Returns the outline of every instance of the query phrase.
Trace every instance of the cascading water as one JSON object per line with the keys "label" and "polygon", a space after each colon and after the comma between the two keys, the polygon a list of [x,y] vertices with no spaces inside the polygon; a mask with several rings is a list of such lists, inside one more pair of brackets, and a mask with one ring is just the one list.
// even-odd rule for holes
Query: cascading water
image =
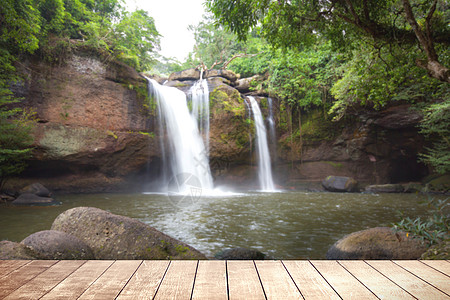
{"label": "cascading water", "polygon": [[210,121],[209,98],[209,92],[207,80],[202,78],[203,72],[201,72],[200,80],[193,85],[189,91],[189,94],[192,105],[191,115],[197,120],[199,128],[200,134],[204,137],[204,141],[207,153],[209,153],[209,137]]}
{"label": "cascading water", "polygon": [[[198,129],[197,122],[191,115],[188,110],[186,95],[181,91],[175,88],[162,86],[155,81],[147,78],[152,95],[157,101],[160,120],[160,136],[162,136],[164,127],[166,128],[169,149],[165,148],[163,140],[161,144],[163,153],[162,157],[163,163],[169,166],[168,175],[176,176],[180,174],[191,174],[198,178],[203,190],[213,190],[213,182],[209,165],[208,155]],[[166,156],[166,150],[168,150],[169,157]]]}
{"label": "cascading water", "polygon": [[273,113],[273,105],[272,98],[268,97],[268,104],[269,114],[268,118],[269,132],[270,140],[269,138],[270,151],[274,156],[276,153],[276,140],[275,123]]}
{"label": "cascading water", "polygon": [[272,177],[270,155],[267,140],[267,134],[262,115],[261,111],[254,97],[248,96],[252,108],[255,124],[258,155],[258,173],[260,184],[261,189],[264,191],[274,191],[275,189]]}

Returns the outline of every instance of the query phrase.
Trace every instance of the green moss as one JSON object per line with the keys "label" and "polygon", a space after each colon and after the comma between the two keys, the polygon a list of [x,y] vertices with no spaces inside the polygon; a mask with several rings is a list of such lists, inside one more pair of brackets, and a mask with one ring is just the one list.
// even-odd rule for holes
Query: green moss
{"label": "green moss", "polygon": [[175,248],[175,249],[178,254],[186,254],[189,250],[189,248],[185,246],[179,245],[178,244]]}
{"label": "green moss", "polygon": [[335,168],[338,168],[339,169],[343,167],[343,164],[342,163],[338,163],[330,161],[326,161],[324,162],[330,165]]}

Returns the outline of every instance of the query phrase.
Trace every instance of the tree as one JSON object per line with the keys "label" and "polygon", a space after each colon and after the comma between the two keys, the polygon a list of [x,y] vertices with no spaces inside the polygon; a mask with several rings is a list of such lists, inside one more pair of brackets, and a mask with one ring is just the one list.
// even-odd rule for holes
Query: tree
{"label": "tree", "polygon": [[139,71],[145,70],[149,70],[156,60],[153,54],[155,50],[159,49],[160,35],[156,29],[154,19],[148,15],[147,11],[141,10],[137,10],[131,13],[127,12],[123,13],[122,17],[119,23],[114,26],[114,37],[113,46],[118,58],[128,63]]}
{"label": "tree", "polygon": [[25,166],[25,159],[30,155],[32,139],[30,132],[33,123],[28,120],[34,115],[14,107],[14,103],[20,101],[14,97],[10,89],[10,85],[19,80],[15,72],[14,64],[17,60],[19,54],[26,52],[33,53],[38,47],[38,40],[37,36],[40,28],[40,21],[38,12],[33,7],[31,1],[25,0],[6,0],[0,7],[0,191],[7,178],[22,171]]}
{"label": "tree", "polygon": [[[206,5],[219,21],[242,39],[245,39],[250,29],[261,23],[263,36],[271,43],[277,46],[300,47],[313,44],[316,39],[324,37],[332,41],[335,47],[344,48],[350,48],[360,39],[368,37],[372,40],[383,45],[387,44],[406,45],[417,44],[422,54],[421,58],[416,60],[416,64],[427,71],[430,77],[446,82],[450,82],[450,71],[441,62],[448,48],[450,32],[447,22],[450,12],[447,1],[411,0],[394,1],[390,0],[373,1],[339,0],[320,1],[304,0],[280,0],[276,1],[268,0],[207,0]],[[439,44],[443,49],[439,52]]]}

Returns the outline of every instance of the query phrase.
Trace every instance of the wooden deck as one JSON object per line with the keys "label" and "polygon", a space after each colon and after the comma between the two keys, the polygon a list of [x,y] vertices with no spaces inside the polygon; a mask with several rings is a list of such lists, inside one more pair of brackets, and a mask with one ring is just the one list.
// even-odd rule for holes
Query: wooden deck
{"label": "wooden deck", "polygon": [[365,299],[450,299],[450,261],[296,261],[292,260],[274,261],[104,261],[51,261],[35,260],[33,261],[0,261],[0,299],[197,299]]}

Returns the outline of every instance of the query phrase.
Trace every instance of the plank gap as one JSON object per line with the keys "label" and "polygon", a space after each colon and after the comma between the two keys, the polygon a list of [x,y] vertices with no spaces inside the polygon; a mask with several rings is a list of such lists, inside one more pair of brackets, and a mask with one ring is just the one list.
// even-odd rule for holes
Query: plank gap
{"label": "plank gap", "polygon": [[264,286],[262,282],[261,277],[259,273],[259,271],[254,260],[253,259],[253,264],[255,268],[259,281],[261,285],[264,296],[266,300],[268,299],[266,293]]}

